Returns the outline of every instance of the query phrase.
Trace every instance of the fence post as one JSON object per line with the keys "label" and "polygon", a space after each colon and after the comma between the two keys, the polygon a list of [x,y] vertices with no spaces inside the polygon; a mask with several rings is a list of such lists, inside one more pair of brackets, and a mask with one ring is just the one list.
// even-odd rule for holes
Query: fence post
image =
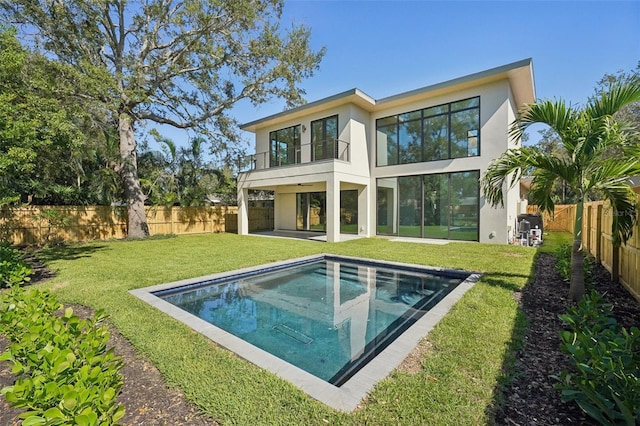
{"label": "fence post", "polygon": [[597,206],[596,221],[596,232],[595,239],[596,237],[595,258],[596,262],[601,263],[602,235],[602,224],[603,204],[599,203]]}
{"label": "fence post", "polygon": [[586,245],[589,253],[592,249],[591,240],[591,235],[592,205],[587,206],[586,225],[585,229],[586,233]]}
{"label": "fence post", "polygon": [[175,228],[176,224],[175,226],[176,221],[175,216],[176,211],[175,206],[171,206],[170,208],[171,214],[171,234],[175,234],[176,233]]}

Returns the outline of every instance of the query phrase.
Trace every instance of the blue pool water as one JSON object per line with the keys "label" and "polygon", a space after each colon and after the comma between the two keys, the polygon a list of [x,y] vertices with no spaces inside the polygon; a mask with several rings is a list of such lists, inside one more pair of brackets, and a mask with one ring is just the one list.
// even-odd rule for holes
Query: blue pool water
{"label": "blue pool water", "polygon": [[454,271],[440,271],[328,256],[294,263],[155,292],[156,296],[336,386],[340,386],[470,275]]}

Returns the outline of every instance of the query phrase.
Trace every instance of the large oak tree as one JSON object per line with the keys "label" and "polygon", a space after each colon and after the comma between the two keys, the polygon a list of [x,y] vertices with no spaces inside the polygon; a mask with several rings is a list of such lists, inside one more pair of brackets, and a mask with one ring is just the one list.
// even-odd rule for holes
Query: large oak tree
{"label": "large oak tree", "polygon": [[279,24],[283,7],[282,0],[138,0],[0,0],[0,10],[6,21],[18,27],[21,37],[34,48],[74,68],[75,96],[78,102],[102,109],[101,119],[117,128],[121,158],[116,167],[122,178],[128,210],[128,236],[136,239],[148,235],[144,206],[144,197],[137,174],[136,125],[148,121],[184,129],[195,129],[213,143],[223,143],[235,137],[235,123],[228,112],[238,101],[246,99],[257,105],[273,97],[283,97],[289,106],[301,103],[303,92],[298,84],[316,71],[325,49],[313,50],[310,44],[309,28],[293,25],[285,31]]}

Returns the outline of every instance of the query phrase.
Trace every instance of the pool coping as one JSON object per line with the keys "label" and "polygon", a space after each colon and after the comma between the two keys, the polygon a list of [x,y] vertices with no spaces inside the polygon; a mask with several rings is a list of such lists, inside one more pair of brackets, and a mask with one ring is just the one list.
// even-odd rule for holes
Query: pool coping
{"label": "pool coping", "polygon": [[[434,267],[375,259],[367,259],[326,253],[318,254],[193,278],[131,290],[129,293],[186,325],[242,358],[290,382],[315,399],[337,410],[349,412],[354,410],[362,400],[378,382],[388,376],[415,348],[420,342],[448,312],[451,308],[480,278],[480,274],[475,272]],[[326,257],[339,258],[356,262],[360,261],[378,263],[385,265],[439,272],[452,271],[471,274],[467,278],[448,294],[429,311],[340,387],[331,384],[197,317],[157,297],[152,293],[171,288],[194,284],[202,281],[218,279],[231,275],[250,273],[259,270],[283,266],[296,262],[325,258]]]}

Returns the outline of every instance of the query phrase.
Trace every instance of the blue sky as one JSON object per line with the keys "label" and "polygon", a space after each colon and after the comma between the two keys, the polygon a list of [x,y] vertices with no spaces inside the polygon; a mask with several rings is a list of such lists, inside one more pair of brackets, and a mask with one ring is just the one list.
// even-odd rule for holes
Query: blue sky
{"label": "blue sky", "polygon": [[[327,52],[316,75],[303,83],[307,101],[314,101],[356,87],[377,99],[481,71],[530,57],[533,61],[537,98],[562,98],[574,104],[584,103],[593,92],[597,82],[604,74],[634,70],[640,59],[640,1],[370,1],[286,0],[281,26],[303,24],[311,28],[313,45],[317,48],[325,45]],[[274,100],[256,108],[247,104],[239,104],[232,112],[241,124],[284,110],[284,101]],[[247,133],[243,136],[248,144],[252,142],[252,134]],[[168,135],[180,143],[180,136]]]}

